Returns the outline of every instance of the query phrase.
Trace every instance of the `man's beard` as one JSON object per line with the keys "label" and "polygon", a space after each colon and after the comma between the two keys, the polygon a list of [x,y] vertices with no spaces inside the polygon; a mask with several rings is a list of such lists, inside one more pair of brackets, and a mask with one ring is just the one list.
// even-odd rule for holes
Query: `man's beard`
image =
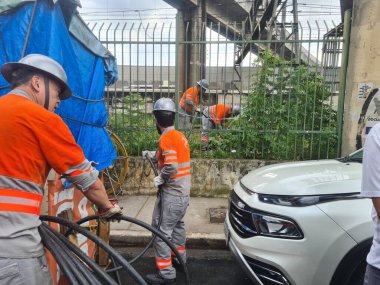
{"label": "man's beard", "polygon": [[162,132],[159,126],[156,124],[156,128],[159,134],[160,134],[161,136]]}

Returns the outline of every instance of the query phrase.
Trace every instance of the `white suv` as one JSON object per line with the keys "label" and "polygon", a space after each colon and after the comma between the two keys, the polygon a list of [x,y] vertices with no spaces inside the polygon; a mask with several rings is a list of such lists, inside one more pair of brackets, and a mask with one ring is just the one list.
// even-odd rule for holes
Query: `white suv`
{"label": "white suv", "polygon": [[365,259],[372,243],[373,229],[371,218],[371,199],[360,198],[362,149],[344,158],[314,161],[285,163],[266,166],[252,171],[242,178],[234,187],[229,199],[229,209],[225,224],[226,240],[230,249],[255,284],[328,285],[351,285],[362,284],[366,263]]}

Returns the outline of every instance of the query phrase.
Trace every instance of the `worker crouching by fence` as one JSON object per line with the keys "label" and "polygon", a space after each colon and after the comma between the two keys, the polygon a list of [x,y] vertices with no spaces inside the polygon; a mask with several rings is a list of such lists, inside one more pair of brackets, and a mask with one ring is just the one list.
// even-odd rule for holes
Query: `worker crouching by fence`
{"label": "worker crouching by fence", "polygon": [[237,105],[232,105],[216,104],[205,108],[202,114],[202,128],[203,130],[201,134],[202,146],[202,150],[206,151],[209,147],[209,131],[212,129],[221,128],[223,129],[227,127],[227,122],[228,118],[239,115],[240,113],[240,107]]}
{"label": "worker crouching by fence", "polygon": [[179,103],[179,117],[178,126],[180,130],[187,129],[191,129],[195,113],[200,111],[199,105],[200,103],[200,98],[204,100],[203,96],[209,92],[209,82],[205,79],[201,79],[203,80],[198,81],[196,85],[187,89],[183,94]]}
{"label": "worker crouching by fence", "polygon": [[[186,261],[186,234],[184,221],[184,217],[189,203],[190,185],[191,181],[190,162],[190,150],[188,142],[185,136],[180,132],[174,129],[175,107],[174,102],[168,98],[160,98],[154,105],[154,113],[157,129],[160,134],[159,144],[156,157],[160,171],[160,174],[154,178],[155,187],[159,189],[158,196],[155,205],[152,218],[152,225],[162,231],[168,239],[172,241],[185,263]],[[172,262],[172,253],[170,247],[159,238],[155,237],[154,244],[156,266],[158,270],[158,274],[148,274],[145,280],[151,284],[175,284],[176,280],[176,272]],[[161,214],[162,212],[161,224],[159,224]]]}

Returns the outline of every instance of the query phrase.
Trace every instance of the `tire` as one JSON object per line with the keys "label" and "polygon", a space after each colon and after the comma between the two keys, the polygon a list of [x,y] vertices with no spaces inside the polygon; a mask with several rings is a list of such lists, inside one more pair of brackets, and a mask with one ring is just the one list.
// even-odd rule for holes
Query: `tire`
{"label": "tire", "polygon": [[338,266],[336,270],[330,283],[330,285],[362,285],[366,266],[366,257],[369,251],[372,244],[372,238],[365,240],[358,244],[347,253]]}
{"label": "tire", "polygon": [[366,271],[366,267],[367,263],[365,261],[361,263],[352,275],[352,276],[349,282],[349,285],[363,285],[365,272]]}

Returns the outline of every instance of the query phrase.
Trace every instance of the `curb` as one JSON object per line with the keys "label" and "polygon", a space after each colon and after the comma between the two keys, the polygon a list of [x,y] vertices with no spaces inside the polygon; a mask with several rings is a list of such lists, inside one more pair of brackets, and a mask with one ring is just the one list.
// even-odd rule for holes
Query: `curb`
{"label": "curb", "polygon": [[[147,231],[116,230],[111,230],[110,235],[110,245],[117,247],[138,247],[147,245],[151,238],[151,233]],[[216,233],[197,233],[187,232],[186,247],[196,249],[227,249],[225,238],[224,234]]]}

